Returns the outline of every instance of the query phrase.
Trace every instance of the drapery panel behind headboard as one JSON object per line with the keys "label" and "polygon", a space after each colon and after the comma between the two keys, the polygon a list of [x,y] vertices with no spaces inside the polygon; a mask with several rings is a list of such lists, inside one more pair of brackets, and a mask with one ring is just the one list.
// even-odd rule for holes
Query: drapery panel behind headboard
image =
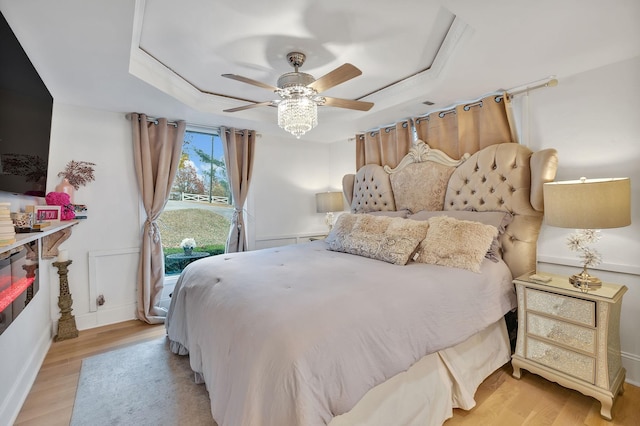
{"label": "drapery panel behind headboard", "polygon": [[356,170],[367,164],[389,165],[393,169],[409,151],[414,140],[413,129],[411,123],[415,123],[417,139],[424,141],[432,148],[441,150],[453,159],[459,159],[466,153],[472,154],[488,146],[500,143],[516,142],[515,126],[510,119],[507,109],[508,97],[503,94],[494,94],[477,101],[458,105],[448,110],[435,112],[428,115],[400,122],[393,126],[385,127],[378,130],[356,135]]}
{"label": "drapery panel behind headboard", "polygon": [[408,152],[412,145],[413,138],[411,124],[407,121],[403,121],[391,126],[374,131],[356,135],[356,170],[367,164],[388,165],[394,169],[400,161]]}
{"label": "drapery panel behind headboard", "polygon": [[414,119],[417,137],[425,142],[432,148],[442,150],[452,158],[459,159],[466,153],[472,154],[488,146],[496,144],[516,141],[514,126],[510,122],[506,107],[506,96],[493,94],[475,102],[458,105],[450,110],[435,112],[424,117]]}

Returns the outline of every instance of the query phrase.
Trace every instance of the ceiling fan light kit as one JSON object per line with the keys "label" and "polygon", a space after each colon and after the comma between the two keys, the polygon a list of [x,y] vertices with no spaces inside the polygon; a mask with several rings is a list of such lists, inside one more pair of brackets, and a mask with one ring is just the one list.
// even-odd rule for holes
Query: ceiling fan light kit
{"label": "ceiling fan light kit", "polygon": [[317,123],[317,105],[327,105],[344,108],[367,111],[372,107],[374,103],[319,96],[319,93],[351,79],[361,74],[361,70],[350,64],[345,64],[335,69],[317,80],[309,74],[297,71],[307,57],[301,52],[292,52],[287,55],[287,60],[294,68],[294,72],[284,73],[278,80],[276,87],[248,78],[233,74],[223,74],[222,76],[260,87],[272,90],[281,98],[276,100],[251,104],[240,107],[224,110],[224,112],[235,112],[265,105],[278,106],[278,126],[299,138],[315,127]]}
{"label": "ceiling fan light kit", "polygon": [[314,99],[302,95],[296,95],[286,98],[278,102],[278,126],[294,135],[298,139],[307,132],[314,128],[317,124],[317,104]]}

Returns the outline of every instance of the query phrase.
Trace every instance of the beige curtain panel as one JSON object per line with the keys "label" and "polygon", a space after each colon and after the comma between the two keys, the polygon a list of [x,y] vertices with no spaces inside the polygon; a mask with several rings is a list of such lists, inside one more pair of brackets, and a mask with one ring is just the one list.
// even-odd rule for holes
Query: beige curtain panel
{"label": "beige curtain panel", "polygon": [[243,211],[251,180],[255,149],[256,132],[252,130],[239,130],[221,127],[221,135],[229,183],[231,190],[234,210],[225,251],[229,253],[246,251],[248,248],[246,238],[246,234]]}
{"label": "beige curtain panel", "polygon": [[166,310],[158,306],[164,282],[164,260],[160,232],[156,222],[166,205],[179,164],[186,125],[184,121],[170,123],[164,118],[148,120],[146,114],[129,114],[132,122],[134,157],[137,180],[140,194],[146,214],[142,237],[137,288],[137,318],[151,324],[163,323],[166,316]]}
{"label": "beige curtain panel", "polygon": [[417,138],[424,141],[432,148],[441,150],[453,158],[458,159],[466,153],[472,154],[490,145],[508,142],[516,142],[514,123],[510,121],[506,106],[505,94],[488,96],[476,102],[461,104],[450,110],[435,112],[425,117],[416,118],[415,123]]}
{"label": "beige curtain panel", "polygon": [[412,145],[413,140],[410,123],[407,121],[397,123],[393,126],[382,128],[378,130],[356,135],[356,170],[367,164],[389,165],[391,167],[395,167],[408,152]]}

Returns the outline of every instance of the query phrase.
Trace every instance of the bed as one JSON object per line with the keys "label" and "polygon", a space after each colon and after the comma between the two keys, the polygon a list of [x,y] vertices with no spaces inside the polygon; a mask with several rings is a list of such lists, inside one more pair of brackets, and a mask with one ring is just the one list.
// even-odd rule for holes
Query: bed
{"label": "bed", "polygon": [[512,278],[535,269],[536,242],[542,218],[542,183],[553,180],[557,165],[556,150],[532,151],[515,143],[496,144],[457,160],[419,141],[395,169],[366,165],[354,175],[344,176],[343,187],[352,211],[341,215],[326,240],[288,246],[216,256],[193,262],[182,272],[173,294],[166,326],[172,352],[188,356],[197,381],[205,383],[210,394],[212,414],[219,426],[318,425],[440,425],[452,415],[452,408],[472,409],[474,392],[484,379],[510,359],[510,344],[504,316],[516,307]]}

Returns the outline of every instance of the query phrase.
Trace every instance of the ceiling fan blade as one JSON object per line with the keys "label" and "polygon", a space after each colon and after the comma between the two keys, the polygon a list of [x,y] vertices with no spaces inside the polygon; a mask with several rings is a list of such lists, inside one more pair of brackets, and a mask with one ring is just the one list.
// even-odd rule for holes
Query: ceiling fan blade
{"label": "ceiling fan blade", "polygon": [[250,104],[239,107],[228,109],[223,110],[223,112],[235,112],[254,108],[264,106],[268,106],[272,105],[272,101],[267,101],[258,103],[252,104]]}
{"label": "ceiling fan blade", "polygon": [[374,103],[354,100],[350,100],[338,98],[330,97],[324,97],[325,100],[324,105],[336,107],[345,108],[363,111],[367,111],[371,109],[374,105]]}
{"label": "ceiling fan blade", "polygon": [[239,75],[231,74],[222,74],[222,76],[228,78],[232,79],[249,84],[263,88],[273,91],[279,90],[277,87],[255,80],[245,77]]}
{"label": "ceiling fan blade", "polygon": [[314,89],[319,93],[327,90],[337,85],[347,81],[362,74],[362,71],[353,65],[348,63],[347,63],[330,72],[308,85],[310,87]]}

